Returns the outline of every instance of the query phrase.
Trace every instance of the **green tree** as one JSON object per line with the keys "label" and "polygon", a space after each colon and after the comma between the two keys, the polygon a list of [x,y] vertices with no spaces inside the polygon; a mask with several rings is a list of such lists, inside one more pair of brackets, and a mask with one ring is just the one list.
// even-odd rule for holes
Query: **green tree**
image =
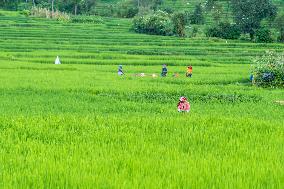
{"label": "green tree", "polygon": [[9,9],[12,10],[17,10],[18,6],[20,2],[20,0],[0,0],[0,7],[3,8]]}
{"label": "green tree", "polygon": [[241,31],[237,25],[226,22],[220,22],[220,23],[207,29],[206,34],[207,37],[216,37],[226,39],[238,39],[240,37],[241,33]]}
{"label": "green tree", "polygon": [[95,6],[96,2],[96,0],[58,0],[57,5],[57,6],[61,12],[62,11],[69,12],[75,14],[75,15],[83,13],[87,13]]}
{"label": "green tree", "polygon": [[273,17],[277,14],[277,10],[275,5],[272,2],[272,0],[231,0],[231,3],[234,17],[235,21],[240,27],[242,29],[243,33],[249,33],[252,40],[254,38],[255,32],[256,30],[260,28],[262,20],[269,17]]}
{"label": "green tree", "polygon": [[218,23],[216,24],[220,23],[223,13],[223,8],[222,4],[218,3],[216,3],[214,7],[212,9],[212,17],[215,23]]}
{"label": "green tree", "polygon": [[158,5],[159,7],[163,2],[163,0],[133,0],[134,4],[136,4],[137,8],[144,7],[150,7],[152,9],[156,10],[158,9]]}
{"label": "green tree", "polygon": [[190,23],[193,24],[204,24],[204,19],[205,21],[204,17],[203,10],[201,3],[199,3],[199,4],[195,6],[195,9],[193,13],[190,17]]}
{"label": "green tree", "polygon": [[257,29],[255,33],[255,40],[256,42],[265,43],[269,43],[273,42],[273,37],[272,39],[271,30],[270,32],[269,28],[265,27],[260,27],[262,28]]}
{"label": "green tree", "polygon": [[214,8],[217,1],[218,0],[207,0],[205,3],[206,10],[209,11],[210,11]]}
{"label": "green tree", "polygon": [[184,13],[178,12],[179,13],[174,13],[172,17],[172,19],[174,27],[174,33],[181,37],[184,37],[185,36],[185,32],[186,18]]}
{"label": "green tree", "polygon": [[284,42],[284,14],[280,15],[275,19],[275,27],[279,30],[280,34],[278,38],[278,39],[280,42]]}

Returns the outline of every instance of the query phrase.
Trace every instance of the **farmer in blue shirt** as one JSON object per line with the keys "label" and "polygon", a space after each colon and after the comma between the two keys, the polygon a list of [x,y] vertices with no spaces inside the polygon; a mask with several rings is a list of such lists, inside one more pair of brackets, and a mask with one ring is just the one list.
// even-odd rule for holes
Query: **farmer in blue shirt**
{"label": "farmer in blue shirt", "polygon": [[121,75],[119,76],[124,75],[124,73],[122,69],[122,65],[119,65],[118,70],[118,75]]}
{"label": "farmer in blue shirt", "polygon": [[168,72],[166,64],[164,64],[162,70],[161,76],[164,77],[168,76],[167,75],[167,71]]}

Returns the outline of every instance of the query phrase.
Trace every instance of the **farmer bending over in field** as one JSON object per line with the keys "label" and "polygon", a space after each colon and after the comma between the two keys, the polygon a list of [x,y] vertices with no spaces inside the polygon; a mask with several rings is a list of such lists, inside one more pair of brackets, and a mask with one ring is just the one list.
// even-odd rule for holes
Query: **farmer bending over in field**
{"label": "farmer bending over in field", "polygon": [[189,102],[188,102],[186,97],[180,97],[179,102],[177,105],[178,111],[179,112],[187,112],[187,114],[190,110],[190,106]]}
{"label": "farmer bending over in field", "polygon": [[119,76],[124,75],[124,73],[122,69],[122,65],[119,65],[118,70],[118,75],[121,75]]}
{"label": "farmer bending over in field", "polygon": [[162,70],[161,76],[164,77],[168,76],[167,75],[167,71],[168,72],[166,64],[164,64]]}
{"label": "farmer bending over in field", "polygon": [[186,77],[190,77],[191,79],[192,75],[192,66],[188,66],[187,68]]}

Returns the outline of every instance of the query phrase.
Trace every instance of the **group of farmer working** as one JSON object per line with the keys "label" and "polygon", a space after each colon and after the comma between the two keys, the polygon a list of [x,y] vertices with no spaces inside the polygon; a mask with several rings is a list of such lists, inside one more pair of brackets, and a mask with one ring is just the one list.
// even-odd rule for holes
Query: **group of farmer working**
{"label": "group of farmer working", "polygon": [[[190,105],[186,97],[182,96],[182,98],[181,96],[177,105],[177,108],[178,112],[182,112],[187,113],[190,111]],[[161,77],[166,77],[168,74],[168,70],[166,65],[164,64],[162,68]],[[187,69],[186,73],[186,77],[192,77],[192,66],[188,66]],[[118,70],[118,75],[124,75],[123,68],[122,70],[122,65],[119,65]],[[147,76],[143,73],[141,73],[140,76],[142,77]],[[172,76],[177,77],[178,77],[178,74],[176,73]],[[154,75],[153,73],[152,77],[156,77],[155,73]]]}
{"label": "group of farmer working", "polygon": [[[182,96],[182,98],[181,96],[177,105],[177,108],[178,112],[187,112],[187,114],[190,110],[190,105],[186,97]],[[166,77],[168,74],[168,70],[166,65],[164,64],[162,68],[161,77]],[[192,77],[192,66],[188,66],[187,68],[186,77]],[[123,68],[122,70],[122,65],[119,65],[118,70],[118,75],[124,75]],[[58,55],[55,61],[55,64],[61,64],[59,57]],[[142,73],[139,75],[143,77],[146,76],[144,73]],[[176,73],[172,76],[177,77],[178,77],[178,74]],[[153,74],[152,77],[157,77],[156,74]]]}
{"label": "group of farmer working", "polygon": [[[167,65],[164,64],[162,68],[161,77],[165,77],[169,74],[168,73]],[[188,66],[187,69],[186,73],[186,77],[190,77],[191,79],[192,75],[192,66]],[[122,65],[119,65],[118,70],[118,75],[124,75],[123,68],[122,70]],[[178,73],[174,73],[173,76],[174,77],[179,77],[179,74]],[[156,74],[152,74],[152,77],[157,77],[157,75]],[[143,73],[141,73],[140,76],[147,76]]]}

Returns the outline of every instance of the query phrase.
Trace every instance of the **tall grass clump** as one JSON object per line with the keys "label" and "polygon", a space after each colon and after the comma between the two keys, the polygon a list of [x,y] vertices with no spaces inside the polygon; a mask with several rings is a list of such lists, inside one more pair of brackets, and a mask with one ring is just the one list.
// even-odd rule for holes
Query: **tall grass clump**
{"label": "tall grass clump", "polygon": [[54,19],[60,21],[68,21],[70,20],[70,16],[67,13],[61,12],[57,10],[53,12],[49,10],[46,8],[36,7],[32,7],[30,13],[31,16],[43,18],[47,18]]}
{"label": "tall grass clump", "polygon": [[269,87],[283,87],[284,85],[284,53],[280,54],[272,51],[268,51],[264,56],[258,57],[255,61],[255,63],[252,68],[252,73],[254,77],[253,82],[254,84],[258,86]]}

